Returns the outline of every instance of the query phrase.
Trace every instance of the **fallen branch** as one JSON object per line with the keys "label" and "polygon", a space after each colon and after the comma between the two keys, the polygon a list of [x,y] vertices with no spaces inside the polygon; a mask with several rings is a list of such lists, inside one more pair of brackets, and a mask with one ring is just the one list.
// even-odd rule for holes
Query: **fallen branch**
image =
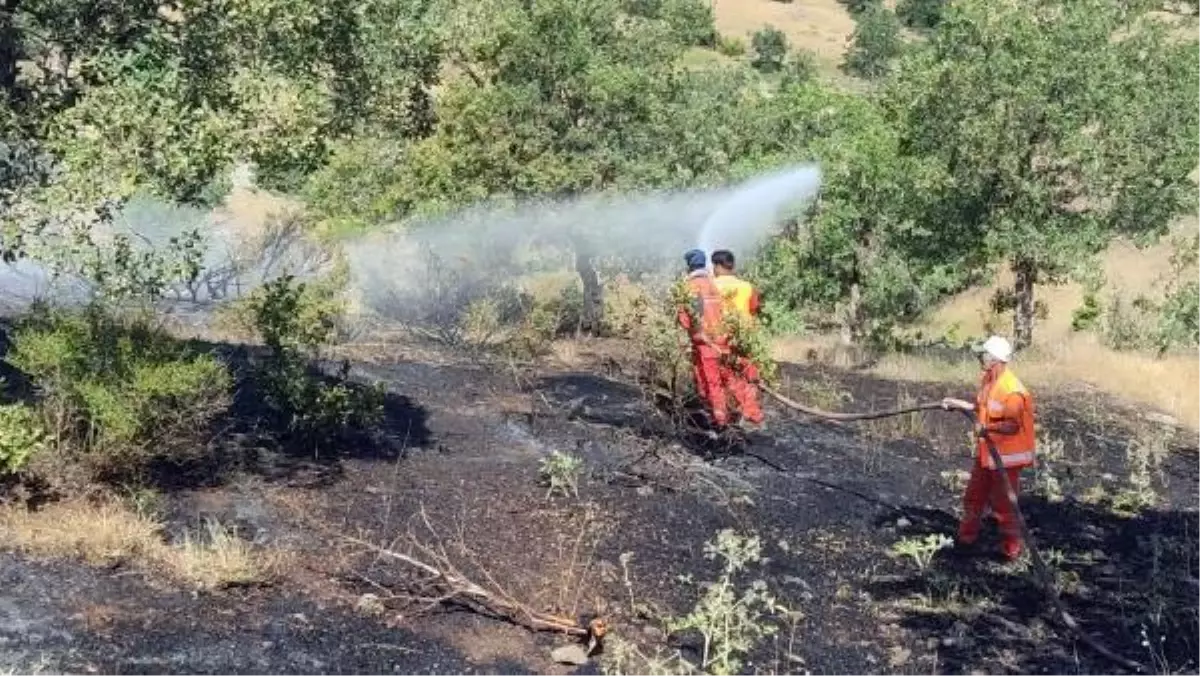
{"label": "fallen branch", "polygon": [[[593,631],[575,620],[535,610],[511,597],[488,575],[488,587],[472,581],[453,565],[444,550],[431,548],[414,543],[417,548],[423,550],[426,560],[352,536],[341,535],[341,539],[371,551],[380,556],[403,564],[423,574],[424,578],[418,583],[422,588],[411,595],[433,605],[451,604],[458,605],[505,620],[533,631],[553,631],[579,637],[591,637]],[[422,511],[426,527],[432,529]]]}

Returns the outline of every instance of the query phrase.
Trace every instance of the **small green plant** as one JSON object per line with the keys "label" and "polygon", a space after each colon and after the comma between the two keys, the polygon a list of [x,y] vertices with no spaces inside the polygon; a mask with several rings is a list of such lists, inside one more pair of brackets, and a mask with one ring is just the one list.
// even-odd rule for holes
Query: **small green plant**
{"label": "small green plant", "polygon": [[743,56],[747,50],[746,42],[741,37],[735,36],[719,36],[717,43],[717,48],[718,52],[726,56],[734,58]]}
{"label": "small green plant", "polygon": [[1156,504],[1158,497],[1153,478],[1161,472],[1161,466],[1167,456],[1173,431],[1164,424],[1144,431],[1129,442],[1126,448],[1126,464],[1128,485],[1113,496],[1112,505],[1114,511],[1124,514],[1135,514]]}
{"label": "small green plant", "polygon": [[32,456],[42,451],[45,447],[48,436],[36,410],[24,404],[14,404],[0,405],[0,474],[12,474],[18,472]]}
{"label": "small green plant", "polygon": [[286,430],[316,447],[351,429],[366,429],[379,423],[383,413],[383,390],[381,386],[353,387],[348,383],[349,363],[342,361],[335,381],[330,382],[311,371],[311,364],[321,357],[323,349],[333,341],[338,306],[331,291],[296,282],[290,275],[269,282],[256,292],[251,303],[256,328],[270,352],[260,374],[267,403],[284,417]]}
{"label": "small green plant", "polygon": [[1033,491],[1046,497],[1049,502],[1061,502],[1063,498],[1062,487],[1055,469],[1065,456],[1065,444],[1062,440],[1046,435],[1040,435],[1037,441],[1038,461],[1033,472]]}
{"label": "small green plant", "polygon": [[575,456],[558,451],[554,451],[548,456],[541,459],[539,472],[543,483],[547,486],[546,499],[557,493],[565,497],[572,496],[578,497],[578,479],[582,471],[583,465],[582,460]]}
{"label": "small green plant", "polygon": [[1104,313],[1104,307],[1099,297],[1101,279],[1089,280],[1085,286],[1081,305],[1072,312],[1071,329],[1078,332],[1092,330],[1100,321]]}
{"label": "small green plant", "polygon": [[705,558],[721,561],[721,573],[717,581],[702,585],[704,594],[688,616],[667,621],[669,631],[696,630],[704,637],[700,669],[711,674],[733,674],[740,672],[743,656],[752,651],[759,641],[774,634],[777,628],[768,620],[786,611],[769,592],[765,581],[758,579],[739,591],[736,580],[749,565],[762,561],[760,539],[755,536],[743,536],[730,529],[719,531],[715,540],[705,544]]}
{"label": "small green plant", "polygon": [[894,556],[906,556],[912,559],[919,569],[923,571],[928,567],[937,552],[953,545],[953,539],[943,534],[939,533],[927,535],[922,538],[905,538],[894,544],[891,550]]}

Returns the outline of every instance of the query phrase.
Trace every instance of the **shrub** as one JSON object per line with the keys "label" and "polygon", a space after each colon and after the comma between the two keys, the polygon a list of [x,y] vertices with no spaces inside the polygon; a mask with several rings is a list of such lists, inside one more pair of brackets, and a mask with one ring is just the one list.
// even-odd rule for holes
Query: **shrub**
{"label": "shrub", "polygon": [[1114,293],[1104,308],[1100,327],[1102,343],[1115,350],[1134,350],[1148,348],[1153,342],[1153,331],[1156,315],[1156,309],[1148,298],[1140,296],[1129,302],[1120,293]]}
{"label": "shrub", "polygon": [[815,54],[808,50],[801,49],[792,53],[785,65],[781,86],[785,88],[797,86],[810,82],[816,78],[818,73],[818,63]]}
{"label": "shrub", "polygon": [[583,464],[578,457],[557,451],[553,451],[549,456],[541,459],[539,471],[542,481],[547,487],[546,498],[558,492],[565,497],[578,494],[578,478],[582,470]]}
{"label": "shrub", "polygon": [[1176,346],[1193,347],[1200,343],[1200,284],[1193,280],[1184,283],[1169,291],[1160,306],[1155,338],[1156,347],[1161,353]]}
{"label": "shrub", "polygon": [[741,37],[733,36],[720,36],[717,41],[717,48],[718,52],[726,56],[736,58],[744,55],[747,49],[745,41]]}
{"label": "shrub", "polygon": [[660,295],[658,302],[648,301],[645,313],[630,331],[631,342],[636,348],[637,377],[650,391],[652,396],[662,388],[669,394],[672,412],[677,414],[682,412],[684,404],[692,395],[692,383],[689,353],[677,324],[676,309],[681,304],[689,303],[689,293],[685,283],[680,281],[670,287],[669,293]]}
{"label": "shrub", "polygon": [[752,47],[754,52],[753,67],[761,72],[768,73],[773,73],[781,70],[789,49],[787,37],[782,31],[772,26],[767,26],[752,35]]}
{"label": "shrub", "polygon": [[940,23],[947,0],[899,0],[895,11],[898,18],[907,26],[911,28],[928,30],[934,28]]}
{"label": "shrub", "polygon": [[30,458],[44,448],[47,435],[36,410],[23,404],[14,404],[0,405],[0,474],[10,474],[18,472]]}
{"label": "shrub", "polygon": [[158,330],[143,318],[119,317],[99,306],[92,306],[80,314],[40,310],[16,329],[11,363],[28,373],[42,394],[41,411],[60,450],[78,451],[96,473],[109,478],[138,473],[152,460],[187,461],[205,453],[210,425],[228,408],[231,379],[226,368],[213,355],[197,354]]}
{"label": "shrub", "polygon": [[742,657],[754,649],[758,641],[773,634],[777,628],[768,619],[784,610],[769,592],[765,581],[757,579],[739,591],[737,579],[749,564],[761,562],[761,543],[757,537],[746,537],[728,529],[719,532],[716,539],[705,544],[705,558],[720,560],[722,569],[717,581],[703,585],[704,594],[688,616],[668,621],[670,631],[696,630],[704,637],[700,668],[711,674],[738,674],[742,666]]}
{"label": "shrub", "polygon": [[677,39],[684,45],[711,47],[715,45],[717,38],[713,13],[710,3],[705,0],[664,0],[662,7],[662,17],[671,27]]}
{"label": "shrub", "polygon": [[724,320],[725,331],[730,339],[730,347],[732,354],[748,360],[755,366],[762,381],[769,385],[774,385],[778,379],[778,366],[772,357],[771,344],[766,330],[762,327],[743,320],[737,313],[728,313]]}
{"label": "shrub", "polygon": [[877,7],[866,11],[858,18],[858,23],[851,39],[851,45],[845,57],[844,68],[849,73],[868,79],[877,79],[887,74],[892,60],[899,55],[902,48],[899,23],[894,13],[884,7]]}
{"label": "shrub", "polygon": [[713,47],[717,38],[711,4],[706,0],[624,0],[624,10],[634,16],[663,21],[669,25],[675,39],[684,45]]}
{"label": "shrub", "polygon": [[1092,288],[1086,288],[1080,306],[1072,312],[1071,327],[1073,331],[1087,331],[1093,329],[1102,317],[1104,310],[1097,290]]}
{"label": "shrub", "polygon": [[329,382],[309,366],[321,357],[322,350],[332,342],[335,330],[336,304],[327,291],[304,283],[296,283],[292,276],[284,276],[267,283],[252,295],[250,307],[258,333],[270,352],[260,373],[266,403],[283,418],[286,432],[316,447],[331,441],[348,430],[370,428],[382,419],[383,390],[379,387],[354,387],[347,383],[350,363],[342,361],[336,381]]}

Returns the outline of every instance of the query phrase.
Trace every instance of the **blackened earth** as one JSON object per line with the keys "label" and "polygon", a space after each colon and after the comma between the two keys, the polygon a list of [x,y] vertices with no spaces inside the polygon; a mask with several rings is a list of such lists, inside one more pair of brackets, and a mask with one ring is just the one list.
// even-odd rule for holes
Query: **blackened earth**
{"label": "blackened earth", "polygon": [[[1091,652],[1058,622],[1029,568],[999,561],[992,532],[971,552],[943,550],[923,569],[891,550],[902,539],[954,533],[960,490],[954,475],[969,468],[967,429],[960,418],[939,411],[867,426],[836,426],[803,418],[768,403],[768,430],[713,442],[666,415],[638,388],[600,370],[524,369],[395,361],[356,364],[355,379],[386,384],[390,394],[387,437],[301,456],[266,447],[239,456],[231,471],[163,480],[170,534],[177,537],[210,517],[236,527],[240,536],[291,554],[279,580],[270,586],[195,593],[134,564],[102,569],[71,561],[36,561],[12,553],[0,556],[0,665],[7,669],[107,673],[571,673],[548,658],[562,637],[531,632],[463,609],[399,599],[413,573],[344,537],[408,549],[407,536],[443,549],[472,579],[494,582],[533,608],[568,615],[603,614],[622,638],[695,656],[696,638],[663,634],[661,618],[687,613],[718,565],[704,556],[704,544],[726,527],[761,538],[766,559],[742,580],[764,579],[781,603],[796,612],[746,660],[745,672],[884,673],[1116,673],[1122,669]],[[1180,430],[1155,485],[1160,503],[1134,516],[1117,514],[1105,498],[1128,487],[1127,446],[1139,431],[1153,426],[1141,412],[1087,391],[1041,393],[1040,427],[1063,444],[1063,457],[1050,464],[1058,493],[1028,485],[1021,504],[1039,545],[1055,563],[1066,606],[1102,643],[1158,671],[1197,672],[1197,454],[1195,434]],[[901,400],[963,396],[971,389],[884,381],[852,373],[788,366],[784,388],[803,399],[802,381],[845,394],[845,409],[891,408]],[[580,456],[587,467],[576,496],[549,496],[539,481],[539,461],[556,449]]]}

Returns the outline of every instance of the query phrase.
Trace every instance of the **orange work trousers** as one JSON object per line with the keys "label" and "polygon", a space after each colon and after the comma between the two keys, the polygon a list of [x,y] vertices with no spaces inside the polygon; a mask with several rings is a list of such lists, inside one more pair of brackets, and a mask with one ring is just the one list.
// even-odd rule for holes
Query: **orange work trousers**
{"label": "orange work trousers", "polygon": [[749,362],[735,366],[728,363],[720,350],[703,344],[694,344],[692,352],[693,375],[697,394],[709,409],[714,427],[722,427],[730,423],[728,400],[730,393],[737,402],[739,411],[744,418],[755,424],[762,422],[763,416],[757,397],[757,387],[750,381],[757,380],[757,373]]}
{"label": "orange work trousers", "polygon": [[[963,498],[964,514],[958,530],[958,539],[965,544],[973,544],[979,536],[985,509],[990,507],[996,519],[1002,542],[1002,547],[1006,557],[1013,559],[1020,555],[1022,548],[1021,534],[1016,515],[1005,491],[1004,484],[994,470],[988,469],[975,462]],[[1021,467],[1004,469],[1015,495],[1019,495]]]}
{"label": "orange work trousers", "polygon": [[740,414],[746,420],[755,424],[763,422],[763,414],[759,403],[757,382],[758,378],[757,369],[751,361],[742,356],[735,365],[722,364],[722,378],[737,403]]}

